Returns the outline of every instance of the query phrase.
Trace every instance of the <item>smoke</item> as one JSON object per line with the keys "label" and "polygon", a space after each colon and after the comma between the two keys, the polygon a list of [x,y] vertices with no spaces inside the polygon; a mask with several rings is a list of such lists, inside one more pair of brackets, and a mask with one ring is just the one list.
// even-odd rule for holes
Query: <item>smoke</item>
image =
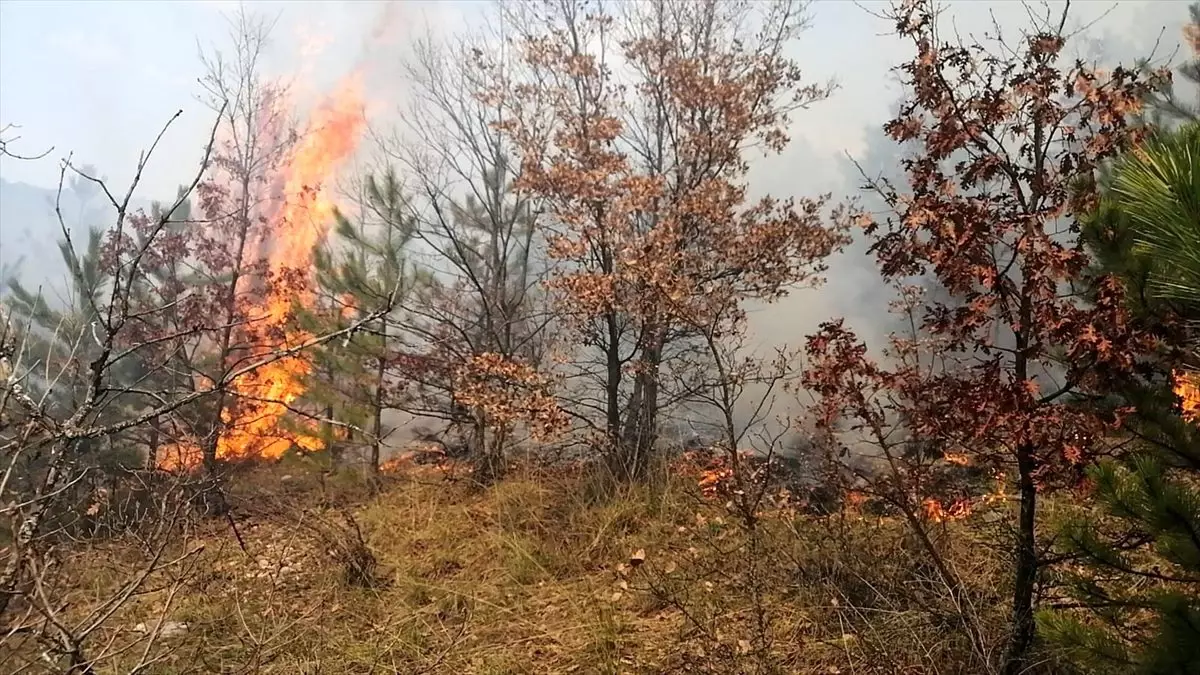
{"label": "smoke", "polygon": [[[56,260],[30,261],[29,241],[57,239],[58,227],[48,203],[58,179],[58,160],[69,151],[93,163],[122,190],[136,167],[138,154],[176,109],[185,113],[166,138],[144,181],[143,201],[169,198],[196,167],[211,113],[198,101],[196,79],[202,71],[195,45],[222,47],[228,27],[224,17],[237,3],[175,2],[80,5],[65,13],[40,3],[0,4],[0,124],[21,123],[22,149],[57,148],[48,158],[32,162],[0,158],[0,262],[26,259],[23,269],[46,277],[26,279],[32,285],[63,276]],[[910,48],[890,34],[891,27],[876,15],[885,3],[814,3],[812,29],[800,38],[791,53],[812,83],[835,79],[841,86],[830,99],[793,115],[791,146],[782,156],[752,160],[752,195],[807,196],[830,193],[834,203],[858,194],[860,165],[869,176],[894,170],[900,149],[880,131],[900,94],[891,69],[910,55]],[[328,3],[291,1],[247,4],[247,9],[279,16],[267,72],[293,79],[301,108],[317,103],[348,73],[362,71],[367,87],[367,110],[372,130],[381,135],[400,124],[409,94],[401,66],[417,36],[450,37],[486,21],[487,11],[477,2]],[[753,343],[764,353],[783,344],[797,345],[825,319],[841,317],[875,348],[884,342],[893,320],[886,310],[890,292],[881,283],[860,239],[832,260],[824,287],[799,290],[778,303],[751,308]],[[1160,63],[1178,53],[1187,3],[1158,1],[1076,4],[1072,28],[1088,29],[1069,46],[1080,58],[1129,63],[1153,54]],[[979,3],[962,0],[947,3],[946,27],[965,37],[985,34],[998,24],[1013,36],[1028,20],[1025,3]],[[359,156],[360,167],[375,158]],[[863,195],[865,207],[878,207]],[[195,35],[180,35],[180,25]]]}
{"label": "smoke", "polygon": [[[851,3],[815,4],[813,28],[798,41],[793,56],[802,64],[812,82],[834,77],[840,86],[831,98],[793,116],[792,144],[782,156],[754,162],[751,179],[755,194],[782,196],[832,193],[835,202],[855,195],[868,210],[879,211],[883,205],[860,189],[864,177],[897,176],[902,149],[881,131],[901,95],[892,69],[911,56],[911,47],[894,37],[887,22],[867,13],[883,11],[887,4],[875,2],[858,7]],[[830,262],[827,285],[818,290],[801,290],[780,302],[758,310],[752,316],[753,332],[764,346],[798,342],[823,320],[840,315],[874,348],[884,342],[894,321],[887,311],[892,292],[880,282],[872,259],[866,253],[867,243],[860,238]],[[1187,19],[1187,3],[1161,2],[1091,3],[1074,4],[1068,28],[1080,32],[1068,47],[1068,54],[1110,67],[1120,64],[1130,65],[1153,55],[1159,65],[1180,53],[1181,31]],[[999,27],[1013,40],[1029,22],[1024,3],[947,2],[944,16],[945,36],[983,37]],[[1044,11],[1040,4],[1031,5],[1035,15],[1057,14],[1063,3],[1053,2]]]}
{"label": "smoke", "polygon": [[[894,37],[886,21],[870,15],[886,8],[885,3],[869,3],[857,8],[848,3],[817,4],[813,29],[799,40],[793,55],[807,70],[811,82],[834,76],[839,86],[831,98],[793,116],[791,147],[781,156],[752,162],[752,194],[815,196],[830,192],[834,203],[855,197],[863,208],[880,215],[885,207],[876,196],[861,189],[866,179],[885,177],[904,184],[899,162],[905,151],[883,132],[883,124],[892,116],[902,95],[892,68],[911,57],[911,48]],[[787,343],[796,347],[824,321],[840,316],[865,341],[877,359],[897,321],[887,306],[894,298],[892,289],[881,280],[865,239],[859,232],[851,245],[830,260],[826,283],[818,289],[801,289],[773,305],[755,307],[750,316],[750,331],[761,355]],[[1068,56],[1098,63],[1101,67],[1133,66],[1145,58],[1161,66],[1188,52],[1180,47],[1182,26],[1187,22],[1187,3],[1139,2],[1114,6],[1088,3],[1074,6],[1067,28],[1076,34],[1068,46]],[[1018,38],[1031,21],[1023,3],[983,3],[949,2],[944,17],[944,35],[986,40],[999,29],[1009,40]],[[1033,17],[1057,17],[1063,3],[1032,6]],[[803,398],[782,401],[782,414],[800,414]],[[754,406],[754,392],[748,392],[744,410]]]}

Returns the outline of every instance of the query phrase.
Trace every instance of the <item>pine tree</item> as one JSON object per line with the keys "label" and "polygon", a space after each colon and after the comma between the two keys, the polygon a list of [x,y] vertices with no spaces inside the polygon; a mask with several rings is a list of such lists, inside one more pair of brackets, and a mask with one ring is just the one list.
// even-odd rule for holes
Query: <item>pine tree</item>
{"label": "pine tree", "polygon": [[1190,22],[1184,27],[1183,33],[1185,48],[1190,50],[1190,57],[1177,68],[1178,77],[1184,81],[1184,88],[1193,90],[1189,94],[1180,92],[1174,84],[1168,86],[1150,101],[1156,123],[1163,124],[1193,122],[1200,120],[1200,1],[1189,5]]}
{"label": "pine tree", "polygon": [[[1100,272],[1114,272],[1124,279],[1134,317],[1145,327],[1163,336],[1164,349],[1143,359],[1141,373],[1105,404],[1133,410],[1123,419],[1133,450],[1123,461],[1105,460],[1091,470],[1096,508],[1090,516],[1073,520],[1065,526],[1066,553],[1087,562],[1083,572],[1068,576],[1083,613],[1047,613],[1041,617],[1048,636],[1069,648],[1095,672],[1200,673],[1200,417],[1185,407],[1196,403],[1197,394],[1177,369],[1200,365],[1194,339],[1200,316],[1200,122],[1192,121],[1177,129],[1159,128],[1148,141],[1115,166],[1106,186],[1107,197],[1084,230],[1084,239],[1095,255]],[[1200,18],[1199,4],[1191,9]]]}
{"label": "pine tree", "polygon": [[361,429],[370,448],[370,469],[377,472],[385,434],[383,414],[391,405],[391,374],[398,338],[398,326],[403,298],[425,279],[425,275],[411,266],[407,250],[414,235],[396,174],[390,169],[380,177],[368,177],[365,187],[367,210],[375,218],[355,223],[338,211],[333,241],[315,251],[316,280],[324,295],[322,307],[298,311],[301,326],[306,329],[344,327],[363,313],[390,303],[395,310],[365,324],[362,329],[347,340],[326,344],[315,351],[307,399],[322,411],[324,441],[335,457],[341,441],[349,438],[346,429]]}
{"label": "pine tree", "polygon": [[469,277],[468,283],[479,287],[473,295],[474,310],[473,343],[482,351],[490,351],[510,356],[531,356],[527,323],[531,321],[528,297],[533,291],[529,282],[534,232],[534,219],[527,201],[513,198],[509,171],[505,160],[500,160],[496,165],[482,173],[483,197],[494,202],[488,205],[470,194],[462,201],[449,204],[457,235],[446,252],[451,263]]}
{"label": "pine tree", "polygon": [[[91,375],[89,368],[101,348],[95,327],[108,303],[112,279],[104,264],[104,229],[94,227],[89,229],[85,248],[82,253],[75,251],[74,242],[64,237],[57,246],[68,273],[65,293],[57,298],[55,291],[29,289],[16,279],[8,279],[9,294],[4,299],[11,325],[3,328],[15,329],[22,349],[23,381],[34,400],[40,401],[49,414],[69,414],[82,403]],[[72,463],[89,468],[85,478],[69,488],[81,496],[113,480],[127,469],[140,467],[141,459],[128,433],[97,439],[84,439],[77,444]],[[113,365],[113,388],[101,404],[101,422],[115,422],[127,415],[134,397],[121,390],[125,385],[139,381],[146,371],[137,359],[129,358]],[[25,481],[40,475],[44,460],[39,452],[20,454],[13,490],[23,494]]]}
{"label": "pine tree", "polygon": [[90,228],[85,250],[81,256],[65,238],[58,243],[60,255],[68,272],[66,293],[57,309],[48,299],[46,289],[29,289],[14,277],[8,280],[9,295],[6,299],[15,322],[23,332],[25,349],[38,366],[29,373],[35,399],[45,395],[50,406],[70,406],[81,395],[83,371],[97,347],[89,329],[104,303],[103,293],[111,279],[101,266],[102,229]]}

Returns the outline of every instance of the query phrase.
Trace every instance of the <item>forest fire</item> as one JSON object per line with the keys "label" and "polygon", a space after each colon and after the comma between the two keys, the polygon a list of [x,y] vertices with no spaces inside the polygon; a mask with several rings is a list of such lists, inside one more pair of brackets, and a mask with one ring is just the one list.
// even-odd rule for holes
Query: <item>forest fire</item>
{"label": "forest fire", "polygon": [[[262,357],[304,344],[313,337],[293,326],[294,307],[312,305],[312,250],[332,223],[336,204],[330,184],[357,147],[366,123],[363,114],[363,82],[358,72],[344,80],[335,92],[319,105],[281,171],[283,202],[270,217],[269,238],[258,243],[258,256],[268,261],[272,283],[259,304],[246,312],[252,319],[253,340],[257,345],[251,357]],[[216,456],[222,459],[256,458],[277,459],[293,446],[309,451],[321,450],[324,441],[305,430],[316,427],[310,423],[286,424],[284,419],[304,390],[304,377],[312,370],[307,354],[298,353],[257,368],[230,383],[236,398],[221,411],[224,430],[217,443]],[[159,467],[169,469],[197,467],[202,456],[195,442],[159,449]]]}
{"label": "forest fire", "polygon": [[[313,299],[311,272],[312,250],[332,221],[336,203],[328,186],[341,166],[356,149],[365,124],[361,76],[353,74],[314,113],[285,170],[284,201],[273,220],[272,237],[259,253],[269,260],[272,274],[293,278],[295,282],[276,285],[255,314],[265,315],[259,330],[264,334],[284,335],[283,343],[263,345],[263,352],[296,347],[313,337],[289,326],[294,305],[309,306]],[[221,412],[226,428],[216,451],[219,458],[261,457],[270,459],[282,456],[293,444],[309,452],[323,448],[321,439],[300,431],[289,430],[280,425],[293,402],[304,392],[303,379],[312,368],[307,355],[299,354],[273,362],[235,381],[233,388],[242,398],[253,403],[240,416],[229,408]]]}
{"label": "forest fire", "polygon": [[1193,421],[1200,422],[1200,373],[1178,371],[1173,374],[1174,382],[1174,392],[1181,400],[1181,412],[1184,418]]}
{"label": "forest fire", "polygon": [[927,498],[922,501],[922,511],[926,519],[936,523],[940,523],[948,521],[959,520],[969,516],[972,511],[971,502],[967,499],[959,499],[952,502],[948,505],[944,505],[942,501],[932,498]]}

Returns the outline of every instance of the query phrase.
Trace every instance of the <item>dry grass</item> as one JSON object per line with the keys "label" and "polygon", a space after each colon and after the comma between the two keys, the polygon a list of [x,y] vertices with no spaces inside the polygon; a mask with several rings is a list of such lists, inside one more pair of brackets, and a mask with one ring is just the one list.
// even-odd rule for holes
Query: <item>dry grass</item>
{"label": "dry grass", "polygon": [[[750,557],[747,535],[718,504],[707,502],[684,480],[663,478],[650,486],[617,490],[585,475],[521,473],[483,491],[431,475],[390,479],[375,490],[348,478],[326,479],[291,468],[243,476],[238,528],[245,552],[226,523],[209,522],[190,582],[176,595],[169,619],[188,628],[164,642],[164,659],[145,672],[312,673],[653,673],[680,672],[981,673],[945,593],[897,523],[849,513],[825,519],[769,513]],[[1004,581],[967,522],[939,529],[940,545],[970,585],[973,610],[997,645],[1002,637]],[[368,581],[355,584],[347,574],[345,549],[357,528],[373,561]],[[151,619],[165,600],[161,592],[146,594],[113,624],[114,634]],[[76,593],[81,604],[104,584],[104,579],[80,579]],[[112,562],[122,554],[118,544],[85,554]],[[123,673],[119,659],[103,670]]]}

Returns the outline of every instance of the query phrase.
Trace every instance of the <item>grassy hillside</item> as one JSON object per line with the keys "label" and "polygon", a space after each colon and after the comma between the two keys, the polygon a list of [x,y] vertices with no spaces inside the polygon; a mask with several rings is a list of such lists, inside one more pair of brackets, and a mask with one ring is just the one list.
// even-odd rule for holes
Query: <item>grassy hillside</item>
{"label": "grassy hillside", "polygon": [[[116,645],[158,629],[160,657],[146,672],[383,673],[912,673],[972,673],[973,652],[1002,642],[1007,581],[996,574],[988,552],[972,544],[990,519],[986,511],[936,528],[938,543],[967,584],[984,643],[969,645],[948,596],[899,523],[850,508],[831,516],[803,515],[790,508],[765,508],[753,534],[724,507],[701,494],[692,475],[661,476],[649,486],[618,491],[586,470],[528,471],[485,490],[449,479],[435,468],[391,476],[373,489],[352,476],[320,474],[298,466],[277,466],[239,476],[235,525],[216,518],[197,528],[176,553],[185,556],[105,628]],[[86,552],[89,576],[74,580],[73,603],[80,610],[101,596],[135,542],[128,539]],[[103,670],[116,673],[142,656],[140,644]]]}

